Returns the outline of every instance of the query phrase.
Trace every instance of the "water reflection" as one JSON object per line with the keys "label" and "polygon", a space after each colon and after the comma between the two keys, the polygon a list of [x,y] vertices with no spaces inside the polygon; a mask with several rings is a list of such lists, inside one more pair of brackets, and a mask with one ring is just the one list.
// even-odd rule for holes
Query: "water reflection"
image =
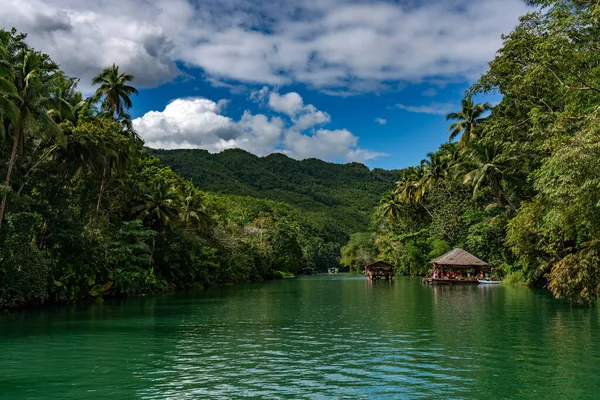
{"label": "water reflection", "polygon": [[368,281],[362,277],[340,275],[311,277],[260,284],[217,288],[199,293],[133,299],[90,306],[67,307],[11,314],[0,317],[0,338],[3,348],[0,365],[0,397],[75,399],[95,397],[162,399],[258,397],[262,398],[510,398],[592,398],[600,381],[600,345],[593,340],[598,336],[598,310],[571,309],[544,293],[521,288],[473,286],[454,287],[421,285],[418,279],[402,278],[391,281]]}

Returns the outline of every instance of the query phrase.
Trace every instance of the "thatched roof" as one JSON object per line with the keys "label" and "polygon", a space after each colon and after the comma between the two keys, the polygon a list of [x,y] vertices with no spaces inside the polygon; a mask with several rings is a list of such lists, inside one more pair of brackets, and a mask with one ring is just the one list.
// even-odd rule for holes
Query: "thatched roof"
{"label": "thatched roof", "polygon": [[430,262],[435,265],[445,266],[466,267],[485,267],[490,265],[481,260],[462,249],[456,248]]}
{"label": "thatched roof", "polygon": [[384,261],[380,260],[372,263],[364,267],[365,271],[367,269],[374,270],[372,269],[385,270],[394,269],[394,266]]}

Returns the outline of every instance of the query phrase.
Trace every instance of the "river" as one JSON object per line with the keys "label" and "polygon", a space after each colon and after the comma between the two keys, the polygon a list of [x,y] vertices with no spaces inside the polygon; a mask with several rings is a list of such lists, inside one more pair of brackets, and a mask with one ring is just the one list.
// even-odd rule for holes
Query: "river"
{"label": "river", "polygon": [[218,288],[192,293],[107,301],[101,304],[53,307],[0,315],[0,399],[227,399],[231,398],[300,399],[395,399],[438,398],[483,399],[500,398],[567,399],[598,398],[600,391],[600,332],[597,309],[571,309],[567,304],[555,300],[546,292],[517,287],[424,287],[416,277],[370,282],[361,276],[340,274]]}

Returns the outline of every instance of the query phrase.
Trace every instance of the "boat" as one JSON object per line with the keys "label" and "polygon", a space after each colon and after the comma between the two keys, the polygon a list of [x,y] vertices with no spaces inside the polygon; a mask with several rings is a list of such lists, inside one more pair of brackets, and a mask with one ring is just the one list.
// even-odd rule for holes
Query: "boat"
{"label": "boat", "polygon": [[328,273],[331,274],[337,274],[339,270],[339,269],[335,267],[332,267],[328,269]]}
{"label": "boat", "polygon": [[501,282],[502,281],[492,280],[487,280],[483,279],[485,280],[478,280],[479,284],[490,285],[500,284]]}
{"label": "boat", "polygon": [[421,282],[425,284],[440,285],[476,285],[480,284],[478,280],[472,279],[449,279],[427,278],[423,278]]}

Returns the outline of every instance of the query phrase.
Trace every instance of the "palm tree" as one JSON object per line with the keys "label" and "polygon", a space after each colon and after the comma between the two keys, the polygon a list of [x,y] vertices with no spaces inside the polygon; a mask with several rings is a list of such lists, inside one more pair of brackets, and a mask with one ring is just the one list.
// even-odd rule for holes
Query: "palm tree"
{"label": "palm tree", "polygon": [[403,177],[401,181],[397,182],[396,192],[400,201],[402,201],[407,204],[418,204],[432,217],[431,213],[424,204],[424,201],[427,187],[425,178],[426,171],[424,165],[420,165],[415,167],[410,167],[403,171]]}
{"label": "palm tree", "polygon": [[86,104],[81,94],[77,89],[79,79],[65,76],[62,72],[57,72],[54,77],[54,84],[51,89],[49,103],[49,113],[57,123],[67,122],[73,125],[76,122],[78,113]]}
{"label": "palm tree", "polygon": [[473,185],[473,195],[475,196],[483,186],[490,187],[497,199],[498,204],[502,204],[503,200],[514,209],[516,208],[511,202],[503,185],[503,182],[510,178],[509,174],[516,157],[507,156],[498,145],[487,143],[478,142],[471,145],[471,148],[462,167],[468,171],[464,177],[464,183]]}
{"label": "palm tree", "polygon": [[422,178],[423,182],[422,183],[425,189],[429,189],[433,187],[438,182],[447,176],[449,171],[448,161],[443,157],[443,155],[438,152],[436,153],[429,153],[425,159],[420,162],[424,169],[424,173]]}
{"label": "palm tree", "polygon": [[[101,182],[97,198],[96,215],[99,215],[102,202],[102,198],[109,182],[116,174],[121,173],[125,170],[130,158],[131,146],[116,139],[114,136],[106,135],[105,137],[101,137],[98,145],[100,151],[92,154],[94,164],[97,170],[102,170],[102,175]],[[97,121],[102,123],[102,120]]]}
{"label": "palm tree", "polygon": [[143,221],[147,222],[151,228],[159,231],[163,231],[175,225],[179,222],[180,210],[180,206],[182,202],[182,197],[180,191],[170,184],[163,180],[161,180],[152,188],[141,196],[139,205],[135,206],[132,210],[133,214]]}
{"label": "palm tree", "polygon": [[[14,74],[14,85],[17,89],[15,98],[16,114],[10,124],[12,134],[13,146],[8,164],[5,185],[9,188],[13,169],[18,158],[22,158],[26,133],[30,134],[49,133],[61,137],[61,131],[48,114],[49,96],[53,83],[53,75],[57,68],[56,64],[52,63],[47,56],[32,50],[22,49],[12,59]],[[4,216],[8,193],[6,192],[0,205],[0,225]]]}
{"label": "palm tree", "polygon": [[492,109],[491,103],[475,104],[470,96],[462,99],[462,111],[450,113],[446,115],[446,120],[451,120],[458,121],[451,124],[448,129],[450,133],[449,140],[452,140],[461,135],[459,142],[459,148],[465,148],[470,142],[478,137],[478,127],[485,122],[486,118],[481,116],[487,111]]}
{"label": "palm tree", "polygon": [[396,220],[400,217],[401,212],[402,208],[402,203],[400,200],[397,192],[393,190],[390,190],[383,194],[378,210],[381,216],[391,221]]}
{"label": "palm tree", "polygon": [[134,79],[133,75],[123,73],[119,73],[119,67],[113,64],[112,67],[106,68],[91,81],[95,85],[100,85],[92,98],[93,101],[101,101],[101,110],[108,112],[115,118],[117,118],[132,107],[132,102],[130,98],[132,94],[139,94],[136,88],[127,84]]}
{"label": "palm tree", "polygon": [[181,221],[197,230],[199,232],[204,233],[208,232],[210,225],[210,217],[205,211],[199,194],[193,190],[192,189],[182,200],[179,215]]}
{"label": "palm tree", "polygon": [[11,39],[10,33],[0,30],[0,135],[5,138],[6,131],[5,120],[15,120],[18,112],[16,105],[14,101],[17,93],[17,90],[13,82],[14,76],[12,69],[10,58],[9,44]]}

